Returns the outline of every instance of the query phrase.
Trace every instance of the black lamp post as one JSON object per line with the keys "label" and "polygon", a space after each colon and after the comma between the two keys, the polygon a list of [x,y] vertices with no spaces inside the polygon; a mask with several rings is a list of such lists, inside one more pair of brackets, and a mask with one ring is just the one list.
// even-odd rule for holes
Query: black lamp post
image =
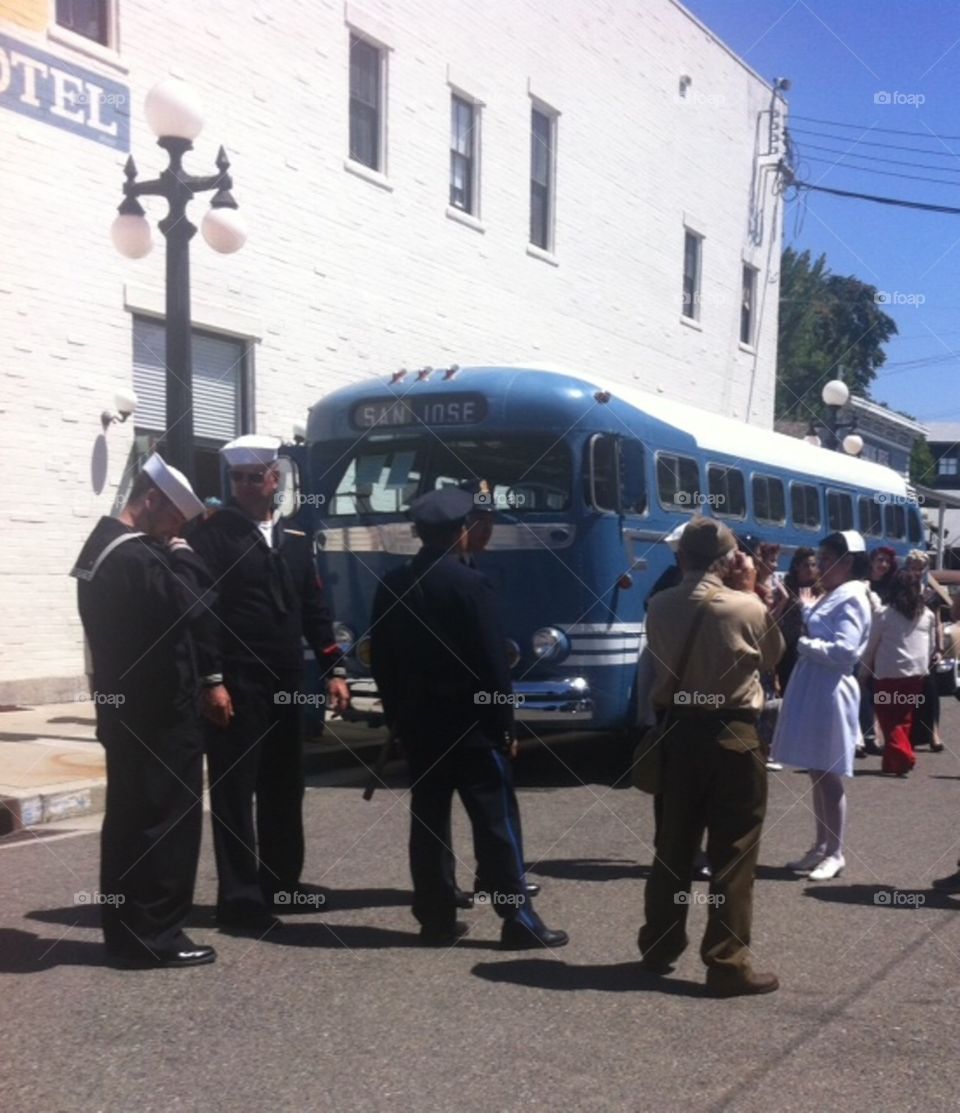
{"label": "black lamp post", "polygon": [[202,225],[203,236],[213,249],[228,254],[241,248],[247,236],[236,210],[227,155],[221,146],[216,162],[218,174],[209,176],[191,176],[184,170],[182,161],[203,125],[194,93],[184,83],[172,79],[155,86],[147,96],[145,107],[148,122],[158,137],[158,145],[168,152],[169,164],[156,180],[136,182],[137,169],[131,156],[125,166],[124,198],[111,231],[116,248],[127,257],[140,258],[152,249],[151,229],[138,197],[159,196],[167,200],[168,214],[158,225],[166,240],[166,429],[164,435],[167,461],[183,472],[192,482],[194,452],[189,244],[197,229],[186,217],[187,206],[196,193],[216,190]]}
{"label": "black lamp post", "polygon": [[849,388],[840,380],[832,380],[824,385],[821,396],[826,407],[824,421],[811,420],[805,440],[812,444],[856,456],[863,451],[863,439],[856,432],[856,418],[845,421],[839,421],[840,411],[849,399]]}

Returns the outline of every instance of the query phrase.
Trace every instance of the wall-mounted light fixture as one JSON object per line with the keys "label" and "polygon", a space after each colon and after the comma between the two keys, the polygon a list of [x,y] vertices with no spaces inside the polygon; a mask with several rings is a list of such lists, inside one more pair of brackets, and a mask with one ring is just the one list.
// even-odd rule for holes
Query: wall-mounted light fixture
{"label": "wall-mounted light fixture", "polygon": [[112,423],[123,423],[136,411],[138,403],[137,395],[133,391],[121,390],[115,394],[114,403],[117,413],[105,409],[101,414],[101,422],[105,432]]}

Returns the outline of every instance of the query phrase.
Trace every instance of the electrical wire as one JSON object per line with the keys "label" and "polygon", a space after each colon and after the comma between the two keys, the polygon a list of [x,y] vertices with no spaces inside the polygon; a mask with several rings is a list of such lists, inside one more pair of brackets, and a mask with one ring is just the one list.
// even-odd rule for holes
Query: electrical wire
{"label": "electrical wire", "polygon": [[950,141],[960,141],[960,136],[943,135],[931,132],[921,132],[899,129],[885,128],[867,124],[853,124],[844,122],[828,120],[791,113],[790,119],[822,124],[832,127],[839,127],[853,129],[859,129],[865,132],[877,132],[887,134],[907,135],[916,138],[927,138]]}
{"label": "electrical wire", "polygon": [[857,166],[847,163],[838,163],[835,159],[833,161],[812,156],[801,156],[801,160],[830,166],[839,169],[846,169],[894,178],[920,181],[951,186],[960,186],[960,181],[954,180],[906,174],[901,172],[880,170],[867,166]]}
{"label": "electrical wire", "polygon": [[919,148],[901,144],[880,143],[864,139],[836,135],[790,125],[789,130],[791,134],[806,135],[820,139],[825,139],[835,142],[853,143],[854,147],[866,146],[889,150],[893,150],[937,157],[956,159],[960,158],[960,152],[955,152],[951,150],[932,150]]}

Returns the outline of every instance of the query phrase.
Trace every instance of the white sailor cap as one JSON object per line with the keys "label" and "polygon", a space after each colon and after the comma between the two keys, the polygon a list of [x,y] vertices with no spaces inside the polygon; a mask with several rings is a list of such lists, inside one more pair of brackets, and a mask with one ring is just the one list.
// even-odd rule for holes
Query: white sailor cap
{"label": "white sailor cap", "polygon": [[840,535],[843,537],[847,547],[847,552],[853,554],[866,552],[866,546],[864,538],[858,531],[852,530],[840,531]]}
{"label": "white sailor cap", "polygon": [[678,550],[680,538],[687,524],[688,520],[684,520],[662,538],[675,554]]}
{"label": "white sailor cap", "polygon": [[247,466],[252,465],[267,466],[276,460],[280,443],[279,438],[257,434],[248,434],[239,437],[221,447],[220,452],[228,466]]}
{"label": "white sailor cap", "polygon": [[203,504],[196,495],[185,475],[177,469],[167,464],[158,453],[153,453],[145,463],[143,469],[157,487],[174,505],[188,521],[203,512]]}

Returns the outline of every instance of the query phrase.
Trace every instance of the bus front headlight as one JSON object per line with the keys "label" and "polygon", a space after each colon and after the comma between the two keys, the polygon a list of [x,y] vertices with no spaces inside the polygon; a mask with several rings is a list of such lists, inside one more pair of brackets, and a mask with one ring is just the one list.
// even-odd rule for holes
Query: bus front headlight
{"label": "bus front headlight", "polygon": [[534,632],[531,639],[533,655],[540,661],[556,661],[566,656],[570,648],[568,639],[561,631],[553,627],[545,627]]}

